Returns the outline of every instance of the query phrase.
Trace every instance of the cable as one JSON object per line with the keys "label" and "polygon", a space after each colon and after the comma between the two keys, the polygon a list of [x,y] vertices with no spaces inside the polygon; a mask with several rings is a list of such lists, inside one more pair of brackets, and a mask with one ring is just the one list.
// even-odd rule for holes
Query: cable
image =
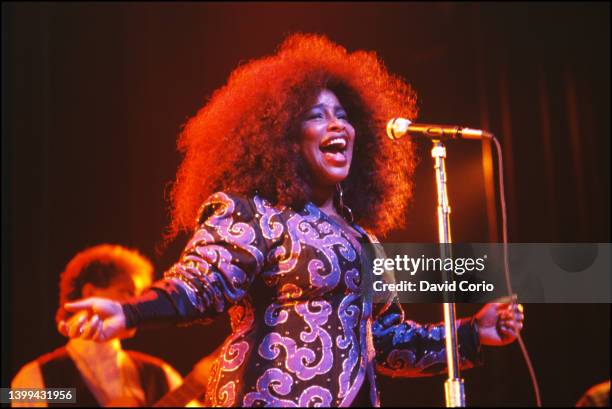
{"label": "cable", "polygon": [[[498,161],[498,173],[501,211],[502,215],[502,235],[504,255],[504,270],[507,288],[510,296],[513,297],[513,293],[510,280],[508,253],[508,242],[507,219],[505,196],[504,190],[503,167],[503,160],[502,156],[501,145],[496,137],[494,135],[492,139],[495,144]],[[532,382],[536,400],[537,408],[542,406],[539,387],[534,369],[525,344],[519,331],[517,334],[517,338],[524,358],[529,371]]]}

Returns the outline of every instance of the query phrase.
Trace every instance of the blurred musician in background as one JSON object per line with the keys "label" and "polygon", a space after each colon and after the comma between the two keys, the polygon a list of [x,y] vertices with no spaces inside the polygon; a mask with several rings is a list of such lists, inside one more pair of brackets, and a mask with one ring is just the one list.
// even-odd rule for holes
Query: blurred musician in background
{"label": "blurred musician in background", "polygon": [[[162,360],[139,352],[123,350],[119,338],[98,342],[72,337],[67,344],[28,363],[20,369],[11,384],[11,388],[75,387],[77,403],[81,406],[150,406],[171,390],[182,384],[182,377],[176,370]],[[57,323],[71,316],[62,307],[64,303],[86,297],[104,297],[121,302],[139,294],[152,283],[153,267],[150,261],[136,251],[117,245],[103,244],[86,249],[78,254],[70,261],[61,275],[59,307],[56,316]],[[15,404],[12,406],[49,406],[44,403]],[[133,337],[135,330],[124,332],[120,338]]]}

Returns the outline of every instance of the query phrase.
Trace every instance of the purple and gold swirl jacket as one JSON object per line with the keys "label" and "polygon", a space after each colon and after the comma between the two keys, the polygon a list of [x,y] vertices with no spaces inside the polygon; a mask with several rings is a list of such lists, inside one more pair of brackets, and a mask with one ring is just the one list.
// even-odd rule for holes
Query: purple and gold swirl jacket
{"label": "purple and gold swirl jacket", "polygon": [[[227,310],[231,316],[232,333],[225,341],[212,371],[207,388],[207,404],[214,406],[349,406],[367,377],[369,381],[371,403],[379,407],[379,396],[376,388],[375,371],[392,376],[420,376],[436,374],[445,371],[444,325],[421,325],[405,320],[400,304],[393,299],[383,305],[374,305],[362,295],[360,246],[355,239],[310,202],[299,213],[291,209],[274,207],[258,196],[246,200],[220,192],[211,196],[202,206],[197,226],[180,259],[154,286],[155,291],[162,292],[171,300],[178,322],[206,321]],[[464,320],[457,326],[462,368],[471,367],[478,359],[480,346],[474,320]]]}

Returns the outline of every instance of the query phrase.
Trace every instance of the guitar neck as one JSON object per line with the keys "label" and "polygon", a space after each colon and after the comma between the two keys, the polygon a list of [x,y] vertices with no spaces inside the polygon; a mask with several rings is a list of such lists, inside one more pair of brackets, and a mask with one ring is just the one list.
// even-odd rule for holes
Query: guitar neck
{"label": "guitar neck", "polygon": [[196,373],[191,372],[184,380],[182,385],[166,394],[157,402],[152,407],[184,407],[188,402],[201,396],[205,392],[206,385],[200,382]]}

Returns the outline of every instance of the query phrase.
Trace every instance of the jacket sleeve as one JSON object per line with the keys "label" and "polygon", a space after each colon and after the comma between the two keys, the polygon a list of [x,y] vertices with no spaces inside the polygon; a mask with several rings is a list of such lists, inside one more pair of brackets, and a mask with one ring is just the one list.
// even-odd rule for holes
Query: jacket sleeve
{"label": "jacket sleeve", "polygon": [[[373,310],[372,335],[375,352],[375,361],[376,369],[379,373],[394,377],[413,377],[437,375],[446,372],[446,359],[445,330],[443,322],[435,324],[421,324],[405,319],[403,310],[396,293],[388,292],[377,293],[373,301]],[[457,320],[457,336],[459,355],[460,369],[466,369],[481,364],[480,341],[477,324],[473,318]],[[371,257],[380,258],[387,258],[384,249],[373,234],[367,233],[370,241]],[[396,282],[394,270],[385,270],[378,279],[390,284]]]}
{"label": "jacket sleeve", "polygon": [[[376,368],[379,373],[391,376],[413,377],[437,375],[446,372],[446,352],[444,323],[422,325],[412,321],[404,319],[404,312],[400,303],[395,300],[374,320],[372,327],[373,340],[376,353]],[[480,345],[477,324],[473,318],[457,320],[457,335],[460,365],[460,369],[467,369],[481,364]]]}
{"label": "jacket sleeve", "polygon": [[231,196],[222,192],[217,192],[209,197],[201,207],[195,231],[183,252],[179,261],[166,271],[163,279],[153,284],[152,288],[142,295],[123,304],[127,327],[148,326],[169,322],[181,324],[196,321],[207,322],[216,315],[226,310],[229,305],[237,303],[245,297],[250,286],[257,274],[261,272],[266,252],[266,244],[258,224],[258,216],[252,205],[248,200]]}

